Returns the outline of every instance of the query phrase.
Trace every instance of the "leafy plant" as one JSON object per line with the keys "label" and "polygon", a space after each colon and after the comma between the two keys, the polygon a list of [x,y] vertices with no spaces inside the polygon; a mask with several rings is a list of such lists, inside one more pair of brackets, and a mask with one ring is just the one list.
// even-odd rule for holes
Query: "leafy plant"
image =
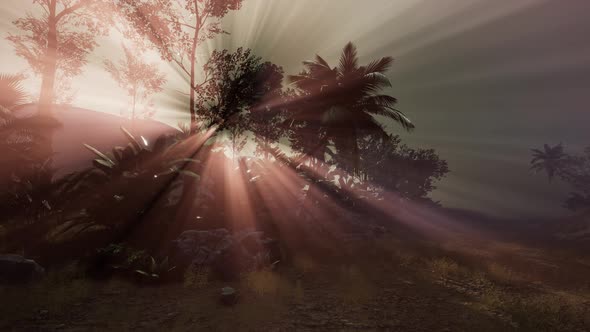
{"label": "leafy plant", "polygon": [[140,250],[129,247],[123,243],[111,243],[105,247],[97,250],[97,252],[104,260],[109,268],[120,271],[133,271],[144,267],[148,263],[151,256],[148,255],[145,250]]}
{"label": "leafy plant", "polygon": [[29,222],[39,221],[44,217],[53,212],[60,212],[68,198],[76,196],[82,192],[85,188],[85,181],[91,174],[86,172],[72,173],[60,178],[54,178],[55,170],[52,166],[52,159],[47,159],[42,163],[34,163],[29,166],[25,166],[21,176],[13,173],[5,187],[0,193],[5,209],[23,214]]}
{"label": "leafy plant", "polygon": [[136,269],[135,272],[152,280],[158,280],[167,273],[171,272],[176,268],[175,266],[171,267],[169,263],[168,257],[166,257],[162,260],[158,262],[152,255],[150,257],[149,265],[142,269]]}
{"label": "leafy plant", "polygon": [[0,74],[0,106],[8,110],[12,110],[17,107],[21,105],[25,102],[27,96],[22,85],[22,81],[24,77],[20,75]]}
{"label": "leafy plant", "polygon": [[112,153],[109,155],[100,151],[94,147],[87,144],[83,144],[86,148],[95,154],[97,158],[93,160],[94,167],[100,170],[109,177],[115,177],[119,176],[128,177],[136,177],[144,173],[149,172],[155,179],[159,176],[175,173],[181,173],[185,175],[197,178],[199,177],[196,173],[186,170],[181,169],[178,165],[182,163],[192,162],[199,163],[198,159],[182,158],[175,159],[172,150],[176,143],[173,144],[171,136],[160,136],[151,147],[145,137],[140,136],[141,142],[136,139],[132,134],[123,127],[120,128],[129,141],[128,145],[125,147],[118,146],[112,149]]}

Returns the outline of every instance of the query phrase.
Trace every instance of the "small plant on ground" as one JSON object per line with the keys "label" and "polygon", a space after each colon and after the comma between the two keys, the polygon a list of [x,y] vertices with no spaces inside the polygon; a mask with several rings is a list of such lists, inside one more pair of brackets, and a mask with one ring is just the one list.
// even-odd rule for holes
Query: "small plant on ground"
{"label": "small plant on ground", "polygon": [[152,256],[150,256],[149,264],[145,267],[141,269],[136,269],[135,272],[140,275],[145,277],[151,281],[160,281],[167,274],[172,271],[176,268],[175,266],[171,267],[169,263],[168,257],[166,257],[162,260],[158,261]]}

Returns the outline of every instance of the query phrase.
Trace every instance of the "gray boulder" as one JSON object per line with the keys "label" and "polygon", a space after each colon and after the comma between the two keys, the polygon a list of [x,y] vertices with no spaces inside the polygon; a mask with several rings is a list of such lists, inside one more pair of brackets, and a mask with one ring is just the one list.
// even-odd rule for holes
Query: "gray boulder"
{"label": "gray boulder", "polygon": [[222,279],[235,279],[240,273],[250,271],[273,264],[280,259],[280,251],[277,242],[264,236],[263,232],[248,230],[232,234],[224,228],[205,231],[188,230],[184,232],[174,241],[175,257],[179,258],[190,268],[210,267]]}
{"label": "gray boulder", "polygon": [[27,259],[19,255],[9,254],[0,255],[0,282],[19,283],[25,283],[40,279],[45,274],[45,270],[33,260]]}
{"label": "gray boulder", "polygon": [[231,245],[231,236],[228,230],[223,228],[218,229],[204,231],[190,230],[181,233],[180,237],[173,241],[174,247],[177,255],[182,260],[190,259],[191,263],[194,259],[199,264],[209,264],[211,261],[215,253]]}

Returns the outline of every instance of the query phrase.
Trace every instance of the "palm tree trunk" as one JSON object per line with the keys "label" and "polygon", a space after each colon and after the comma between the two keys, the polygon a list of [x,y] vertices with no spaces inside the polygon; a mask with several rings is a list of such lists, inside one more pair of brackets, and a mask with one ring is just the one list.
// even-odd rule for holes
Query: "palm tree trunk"
{"label": "palm tree trunk", "polygon": [[358,143],[357,135],[357,131],[356,127],[353,126],[352,130],[352,134],[351,136],[353,151],[352,150],[353,166],[353,174],[357,177],[360,173],[360,159]]}

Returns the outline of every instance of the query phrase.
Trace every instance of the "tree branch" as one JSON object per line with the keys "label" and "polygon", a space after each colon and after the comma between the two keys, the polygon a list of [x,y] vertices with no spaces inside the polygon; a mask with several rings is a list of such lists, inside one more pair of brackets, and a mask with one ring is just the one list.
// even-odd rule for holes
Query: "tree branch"
{"label": "tree branch", "polygon": [[58,14],[56,16],[56,22],[60,22],[58,21],[65,16],[66,16],[85,6],[89,5],[92,2],[81,0],[74,5],[70,7],[67,7]]}

